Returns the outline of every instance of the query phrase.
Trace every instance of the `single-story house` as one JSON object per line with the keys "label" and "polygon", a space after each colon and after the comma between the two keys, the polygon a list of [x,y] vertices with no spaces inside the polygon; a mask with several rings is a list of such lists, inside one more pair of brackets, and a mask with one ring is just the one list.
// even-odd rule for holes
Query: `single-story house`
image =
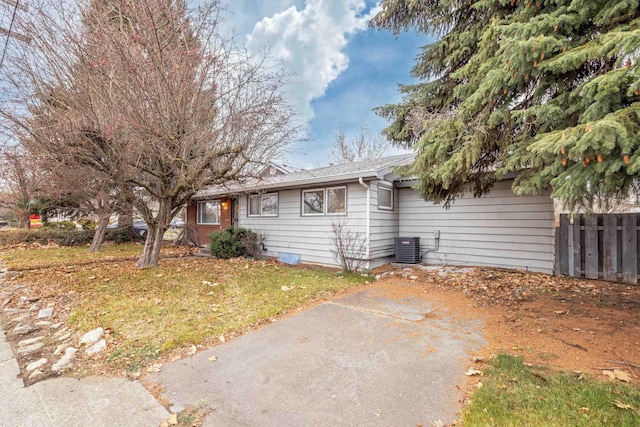
{"label": "single-story house", "polygon": [[517,196],[511,191],[512,179],[500,180],[486,197],[474,198],[471,194],[458,198],[449,209],[421,199],[412,188],[413,182],[399,179],[392,168],[413,162],[412,153],[309,170],[290,171],[275,165],[269,166],[260,178],[241,186],[230,188],[214,187],[198,192],[188,207],[187,222],[195,227],[203,244],[211,232],[233,226],[251,229],[263,236],[264,255],[276,257],[284,253],[298,255],[302,262],[335,266],[340,264],[333,256],[332,223],[343,221],[348,229],[362,238],[365,245],[364,268],[374,268],[394,260],[397,237],[419,237],[423,264],[492,266],[527,270],[552,274],[554,266],[554,204],[549,195],[535,196]]}

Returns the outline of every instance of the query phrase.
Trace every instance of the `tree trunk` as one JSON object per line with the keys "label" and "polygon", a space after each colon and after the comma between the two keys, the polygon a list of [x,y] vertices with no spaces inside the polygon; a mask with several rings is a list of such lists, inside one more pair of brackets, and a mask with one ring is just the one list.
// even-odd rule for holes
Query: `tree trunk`
{"label": "tree trunk", "polygon": [[172,212],[171,200],[165,199],[159,199],[159,205],[158,212],[154,221],[147,220],[148,226],[148,230],[143,251],[135,267],[142,268],[157,267],[159,262],[160,252],[162,246],[164,235],[168,227],[171,220],[171,210]]}
{"label": "tree trunk", "polygon": [[118,216],[118,227],[122,232],[126,234],[128,240],[134,240],[140,237],[136,235],[133,226],[133,204],[128,204],[122,208],[122,210]]}
{"label": "tree trunk", "polygon": [[98,225],[95,230],[95,231],[89,251],[90,253],[99,252],[102,244],[104,240],[104,238],[109,221],[110,215],[108,216],[100,217],[99,220]]}

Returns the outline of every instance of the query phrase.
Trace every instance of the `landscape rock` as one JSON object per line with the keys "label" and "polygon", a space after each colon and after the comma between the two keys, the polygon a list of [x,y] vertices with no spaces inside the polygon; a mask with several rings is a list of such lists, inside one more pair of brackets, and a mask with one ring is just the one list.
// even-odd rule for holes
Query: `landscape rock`
{"label": "landscape rock", "polygon": [[106,342],[103,338],[85,350],[88,355],[93,355],[98,353],[106,349],[107,345],[106,346]]}
{"label": "landscape rock", "polygon": [[36,342],[36,343],[29,345],[24,346],[17,349],[16,353],[20,355],[21,354],[29,354],[39,350],[43,347],[44,347],[44,343],[42,342]]}
{"label": "landscape rock", "polygon": [[53,353],[53,354],[57,356],[62,354],[69,346],[69,344],[61,344],[57,346]]}
{"label": "landscape rock", "polygon": [[56,373],[65,370],[69,368],[73,365],[73,361],[78,350],[78,349],[72,347],[68,347],[65,351],[64,355],[55,363],[51,367],[51,371]]}
{"label": "landscape rock", "polygon": [[50,326],[51,324],[51,322],[47,321],[39,321],[35,323],[35,325],[41,327]]}
{"label": "landscape rock", "polygon": [[35,337],[27,339],[22,340],[18,342],[18,346],[21,347],[22,347],[33,344],[44,339],[44,336],[37,336],[39,337]]}
{"label": "landscape rock", "polygon": [[35,369],[29,376],[28,379],[33,379],[41,376],[44,375],[44,372],[39,369]]}
{"label": "landscape rock", "polygon": [[16,322],[18,323],[28,319],[30,317],[29,313],[25,313],[11,319],[12,322]]}
{"label": "landscape rock", "polygon": [[10,279],[18,277],[22,274],[21,273],[17,271],[6,271],[4,277],[6,279]]}
{"label": "landscape rock", "polygon": [[55,329],[53,330],[60,328],[63,324],[62,322],[58,322],[58,323],[53,324],[48,328],[53,329]]}
{"label": "landscape rock", "polygon": [[57,337],[58,341],[62,341],[66,340],[71,337],[71,333],[69,332],[66,333],[59,336]]}
{"label": "landscape rock", "polygon": [[84,334],[80,339],[80,344],[86,344],[91,345],[95,343],[101,339],[104,333],[104,332],[103,328],[99,327],[95,329]]}
{"label": "landscape rock", "polygon": [[408,279],[413,280],[417,280],[418,278],[418,276],[413,275],[408,277],[410,278]]}
{"label": "landscape rock", "polygon": [[38,360],[27,365],[26,370],[29,372],[33,371],[40,368],[45,365],[48,361],[46,358],[42,358]]}
{"label": "landscape rock", "polygon": [[38,320],[39,319],[50,317],[53,315],[53,308],[49,307],[47,308],[46,308],[39,310],[38,316]]}
{"label": "landscape rock", "polygon": [[39,310],[39,306],[37,304],[33,304],[29,307],[28,311],[30,312],[34,312]]}
{"label": "landscape rock", "polygon": [[13,330],[14,333],[18,335],[25,335],[34,331],[38,329],[37,328],[33,326],[26,324],[18,324]]}
{"label": "landscape rock", "polygon": [[2,312],[3,311],[5,313],[20,313],[24,312],[24,309],[22,309],[7,307],[9,308],[3,308]]}

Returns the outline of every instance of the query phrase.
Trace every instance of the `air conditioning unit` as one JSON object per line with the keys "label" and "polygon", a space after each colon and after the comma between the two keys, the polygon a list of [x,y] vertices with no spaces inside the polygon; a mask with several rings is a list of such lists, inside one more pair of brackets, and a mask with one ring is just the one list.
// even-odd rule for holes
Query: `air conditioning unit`
{"label": "air conditioning unit", "polygon": [[395,263],[412,264],[417,264],[421,262],[420,239],[419,237],[395,237]]}

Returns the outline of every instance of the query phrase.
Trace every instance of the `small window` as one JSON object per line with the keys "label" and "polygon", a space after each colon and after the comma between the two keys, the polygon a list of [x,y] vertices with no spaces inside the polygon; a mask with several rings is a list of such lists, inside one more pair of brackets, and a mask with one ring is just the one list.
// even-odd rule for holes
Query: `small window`
{"label": "small window", "polygon": [[197,223],[205,225],[220,225],[220,201],[210,201],[208,202],[198,202],[197,207]]}
{"label": "small window", "polygon": [[393,189],[390,187],[382,186],[378,185],[378,208],[380,209],[393,210],[394,205],[393,198]]}
{"label": "small window", "polygon": [[316,189],[314,190],[303,190],[302,195],[302,215],[324,215],[324,189]]}
{"label": "small window", "polygon": [[248,198],[248,215],[249,217],[253,217],[260,216],[260,195],[256,194],[257,195],[249,195]]}
{"label": "small window", "polygon": [[334,188],[327,188],[327,214],[346,214],[346,187],[336,187]]}
{"label": "small window", "polygon": [[278,216],[278,208],[279,206],[278,193],[267,193],[263,194],[248,195],[248,217],[271,216]]}
{"label": "small window", "polygon": [[278,216],[278,193],[267,193],[261,195],[261,216]]}

